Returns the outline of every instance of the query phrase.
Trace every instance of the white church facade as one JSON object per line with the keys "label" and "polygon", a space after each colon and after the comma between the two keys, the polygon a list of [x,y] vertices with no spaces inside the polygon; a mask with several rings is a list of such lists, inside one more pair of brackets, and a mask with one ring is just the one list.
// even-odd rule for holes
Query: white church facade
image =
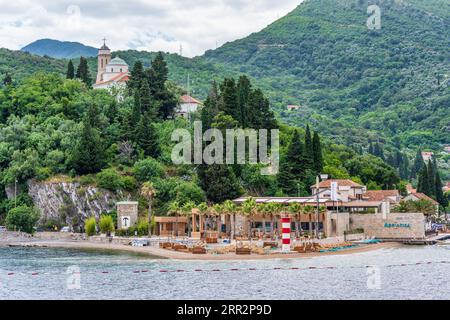
{"label": "white church facade", "polygon": [[94,89],[109,89],[121,87],[125,86],[127,81],[129,81],[129,65],[125,61],[118,57],[112,59],[111,51],[105,42],[99,50],[98,55],[98,71],[97,76],[96,83],[93,85]]}
{"label": "white church facade", "polygon": [[[112,59],[111,49],[107,46],[104,38],[104,43],[98,52],[98,69],[96,81],[92,88],[97,89],[104,89],[109,90],[125,88],[126,84],[130,79],[129,65],[122,59],[118,57]],[[175,110],[175,116],[190,119],[191,114],[199,111],[203,103],[187,94],[186,95],[181,96],[178,104]],[[123,99],[123,95],[119,94],[118,97],[119,100]]]}

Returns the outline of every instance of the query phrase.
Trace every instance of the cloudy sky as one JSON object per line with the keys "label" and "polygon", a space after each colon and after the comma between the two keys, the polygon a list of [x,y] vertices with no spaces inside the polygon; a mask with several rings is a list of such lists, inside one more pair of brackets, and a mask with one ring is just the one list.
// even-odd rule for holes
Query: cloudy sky
{"label": "cloudy sky", "polygon": [[179,52],[182,45],[184,57],[200,55],[206,50],[213,49],[218,45],[246,36],[261,29],[294,9],[303,0],[125,0],[14,0],[0,0],[0,47],[18,49],[33,41],[43,38],[80,42],[97,47],[101,44],[101,39],[106,36],[109,45],[113,50],[126,49]]}

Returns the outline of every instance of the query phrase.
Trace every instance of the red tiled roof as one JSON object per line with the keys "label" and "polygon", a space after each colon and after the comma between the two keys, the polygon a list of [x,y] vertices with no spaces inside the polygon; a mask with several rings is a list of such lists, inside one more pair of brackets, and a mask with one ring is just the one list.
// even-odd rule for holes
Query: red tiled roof
{"label": "red tiled roof", "polygon": [[413,193],[412,195],[421,200],[426,200],[431,202],[436,205],[440,204],[439,203],[430,197],[423,193]]}
{"label": "red tiled roof", "polygon": [[183,103],[188,103],[197,104],[201,104],[201,102],[194,98],[188,95],[183,95],[182,97],[181,95],[180,102]]}
{"label": "red tiled roof", "polygon": [[128,73],[121,73],[116,76],[106,81],[98,82],[96,83],[97,85],[102,84],[113,82],[120,82],[129,81],[129,77]]}
{"label": "red tiled roof", "polygon": [[389,197],[399,197],[400,195],[399,191],[397,190],[369,190],[371,191],[367,191],[364,195],[368,200],[369,201],[382,201]]}
{"label": "red tiled roof", "polygon": [[[359,188],[363,188],[363,186],[349,179],[331,179],[327,180],[320,182],[319,187],[322,188],[331,188],[331,183],[333,182],[337,182],[338,184],[338,186],[346,186]],[[316,186],[317,185],[312,185],[311,188],[315,188]]]}

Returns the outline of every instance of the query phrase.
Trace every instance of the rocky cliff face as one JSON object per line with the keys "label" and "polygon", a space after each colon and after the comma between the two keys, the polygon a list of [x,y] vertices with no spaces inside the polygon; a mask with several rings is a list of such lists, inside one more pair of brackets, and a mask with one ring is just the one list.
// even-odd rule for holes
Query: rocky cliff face
{"label": "rocky cliff face", "polygon": [[43,225],[49,222],[57,222],[63,225],[73,226],[75,228],[83,224],[84,220],[89,217],[94,216],[98,218],[101,214],[113,210],[118,199],[118,196],[109,191],[91,186],[83,186],[78,183],[67,182],[49,183],[40,183],[29,180],[28,185],[29,193],[36,207],[40,209],[41,213],[41,217],[39,224]]}

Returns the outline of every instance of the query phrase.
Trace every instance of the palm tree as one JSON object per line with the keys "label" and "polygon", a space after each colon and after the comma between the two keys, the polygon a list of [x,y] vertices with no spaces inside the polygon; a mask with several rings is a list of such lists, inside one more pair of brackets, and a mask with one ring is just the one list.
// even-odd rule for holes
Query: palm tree
{"label": "palm tree", "polygon": [[233,215],[233,225],[232,230],[230,227],[230,233],[229,235],[230,239],[235,238],[236,232],[236,217],[237,207],[234,202],[230,201],[232,200],[228,200],[224,202],[223,207],[224,213],[225,213],[230,216]]}
{"label": "palm tree", "polygon": [[299,221],[300,215],[302,212],[303,206],[298,203],[293,203],[295,204],[291,204],[288,209],[289,211],[295,219],[295,223],[296,235],[297,238],[299,235]]}
{"label": "palm tree", "polygon": [[189,201],[181,208],[182,214],[187,218],[188,230],[188,237],[191,237],[191,223],[192,211],[195,207],[195,203],[191,201]]}
{"label": "palm tree", "polygon": [[151,182],[146,182],[142,185],[140,193],[142,197],[146,199],[148,202],[148,234],[150,238],[152,235],[152,225],[153,217],[152,206],[153,198],[154,198],[156,194],[156,190],[154,186]]}
{"label": "palm tree", "polygon": [[221,233],[222,226],[221,221],[221,215],[225,212],[224,207],[224,206],[219,204],[215,204],[212,209],[213,209],[212,212],[216,217],[217,221],[217,227],[218,235],[222,234]]}
{"label": "palm tree", "polygon": [[178,236],[178,217],[181,210],[180,205],[178,201],[174,201],[170,203],[168,209],[168,214],[172,216],[172,215],[175,216],[176,220],[176,229],[175,234],[177,238]]}
{"label": "palm tree", "polygon": [[266,231],[266,217],[269,213],[268,209],[268,205],[265,203],[261,203],[257,205],[257,210],[258,214],[260,214],[263,218],[263,223],[262,221],[263,227],[263,234],[265,237]]}
{"label": "palm tree", "polygon": [[266,207],[267,212],[270,216],[270,221],[271,237],[275,236],[274,235],[274,217],[275,215],[278,211],[278,204],[274,203],[268,203]]}
{"label": "palm tree", "polygon": [[309,216],[309,233],[311,237],[313,233],[312,226],[312,214],[314,210],[314,207],[308,205],[304,207],[304,214],[310,215]]}
{"label": "palm tree", "polygon": [[209,207],[206,203],[201,203],[197,208],[198,210],[200,215],[204,217],[203,226],[204,232],[208,231],[207,230],[208,222],[207,224],[208,216],[209,212],[211,211]]}
{"label": "palm tree", "polygon": [[252,239],[251,234],[251,228],[253,224],[253,215],[255,214],[256,206],[256,202],[253,198],[249,198],[243,203],[242,207],[242,211],[245,216],[249,219],[249,230],[248,235],[250,241]]}

